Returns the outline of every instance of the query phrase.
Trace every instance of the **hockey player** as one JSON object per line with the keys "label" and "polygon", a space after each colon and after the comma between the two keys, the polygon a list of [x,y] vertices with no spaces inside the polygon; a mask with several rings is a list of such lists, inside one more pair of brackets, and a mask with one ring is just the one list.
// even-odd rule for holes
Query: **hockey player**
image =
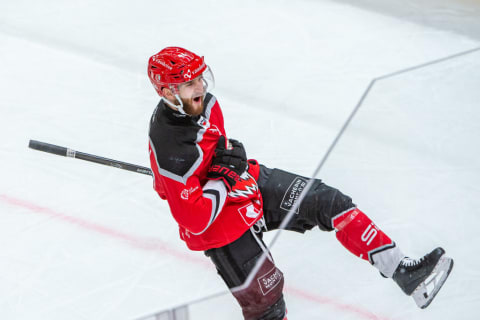
{"label": "hockey player", "polygon": [[[172,214],[179,226],[180,237],[191,250],[201,250],[211,259],[229,289],[242,285],[264,251],[268,254],[253,282],[241,291],[231,291],[241,307],[245,319],[258,319],[267,320],[286,319],[286,308],[282,293],[284,281],[283,274],[276,266],[262,239],[263,231],[277,229],[288,212],[304,189],[308,179],[279,169],[272,169],[260,164],[255,160],[248,160],[242,143],[226,137],[222,112],[218,101],[210,92],[214,84],[213,74],[203,58],[185,49],[177,47],[167,47],[151,57],[148,63],[148,77],[161,99],[151,118],[149,133],[149,146],[151,167],[154,174],[154,188],[162,199],[167,199]],[[316,226],[325,231],[334,231],[341,244],[355,255],[367,261],[380,271],[384,277],[391,278],[407,295],[411,295],[418,306],[423,309],[429,305],[445,281],[453,266],[453,260],[445,256],[443,248],[437,248],[418,260],[407,258],[391,238],[380,229],[353,203],[351,198],[316,179],[286,229],[302,233]]]}

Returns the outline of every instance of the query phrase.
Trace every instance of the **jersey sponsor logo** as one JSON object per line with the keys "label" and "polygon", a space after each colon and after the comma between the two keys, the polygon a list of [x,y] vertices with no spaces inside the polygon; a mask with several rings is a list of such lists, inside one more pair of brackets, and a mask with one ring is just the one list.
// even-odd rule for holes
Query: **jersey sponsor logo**
{"label": "jersey sponsor logo", "polygon": [[283,276],[279,269],[275,267],[272,268],[272,269],[265,274],[258,278],[257,277],[257,281],[259,285],[261,291],[264,296],[274,289],[277,285],[281,283]]}
{"label": "jersey sponsor logo", "polygon": [[260,206],[256,206],[252,203],[251,203],[239,208],[238,207],[238,211],[243,220],[246,224],[246,225],[250,227],[251,226],[255,223],[257,218],[259,217],[262,212],[262,210]]}
{"label": "jersey sponsor logo", "polygon": [[190,195],[198,189],[198,186],[194,187],[189,188],[191,189],[183,189],[180,194],[180,197],[184,200],[188,200]]}
{"label": "jersey sponsor logo", "polygon": [[182,191],[180,195],[181,198],[185,200],[188,200],[189,196],[188,190],[186,189],[182,190]]}
{"label": "jersey sponsor logo", "polygon": [[[297,176],[292,182],[285,193],[283,197],[282,201],[280,205],[280,208],[285,210],[288,211],[293,207],[303,191],[307,183],[307,180],[303,178]],[[298,214],[299,210],[297,207],[296,213]]]}
{"label": "jersey sponsor logo", "polygon": [[214,133],[219,133],[217,134],[221,135],[221,133],[217,126],[216,125],[212,125],[208,130],[209,132]]}

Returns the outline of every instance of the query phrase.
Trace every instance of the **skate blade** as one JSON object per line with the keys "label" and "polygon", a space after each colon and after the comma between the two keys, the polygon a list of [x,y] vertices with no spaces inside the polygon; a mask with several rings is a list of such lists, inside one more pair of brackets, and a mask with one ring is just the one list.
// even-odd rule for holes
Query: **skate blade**
{"label": "skate blade", "polygon": [[453,259],[448,257],[442,256],[433,270],[430,276],[416,288],[412,294],[414,300],[418,307],[424,309],[429,306],[432,301],[447,279],[453,267]]}

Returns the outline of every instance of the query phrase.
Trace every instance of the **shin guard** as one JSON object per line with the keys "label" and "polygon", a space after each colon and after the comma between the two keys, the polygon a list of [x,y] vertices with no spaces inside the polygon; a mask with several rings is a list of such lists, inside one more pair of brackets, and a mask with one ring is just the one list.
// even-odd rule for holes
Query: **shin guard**
{"label": "shin guard", "polygon": [[343,246],[355,255],[363,259],[368,261],[373,265],[386,277],[391,277],[399,263],[404,256],[402,252],[396,247],[395,243],[366,216],[363,212],[356,208],[351,209],[336,216],[332,220],[332,224],[335,229],[337,238]]}

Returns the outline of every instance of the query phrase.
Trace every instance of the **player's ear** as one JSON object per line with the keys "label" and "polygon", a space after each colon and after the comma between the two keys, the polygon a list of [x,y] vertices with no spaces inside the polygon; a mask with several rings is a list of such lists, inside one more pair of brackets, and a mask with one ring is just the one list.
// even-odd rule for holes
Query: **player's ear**
{"label": "player's ear", "polygon": [[166,87],[162,87],[162,93],[165,98],[169,100],[174,100],[175,98],[173,93],[171,89]]}

